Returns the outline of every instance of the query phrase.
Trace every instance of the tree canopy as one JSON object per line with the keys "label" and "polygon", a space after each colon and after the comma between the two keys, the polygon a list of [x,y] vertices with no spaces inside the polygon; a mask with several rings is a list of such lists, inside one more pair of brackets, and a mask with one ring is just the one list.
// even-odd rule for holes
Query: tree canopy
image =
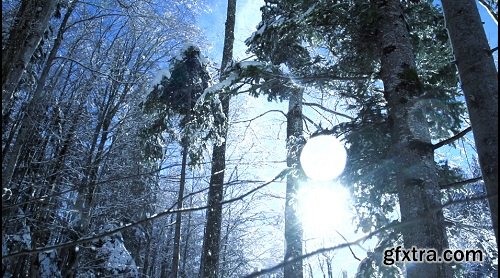
{"label": "tree canopy", "polygon": [[[265,0],[260,4],[247,0],[220,2],[198,0],[158,1],[142,0],[38,1],[2,1],[2,275],[6,277],[200,277],[397,277],[496,277],[498,271],[497,223],[492,217],[496,215],[498,162],[493,159],[498,138],[491,124],[498,120],[495,91],[497,76],[497,46],[488,46],[477,8],[497,22],[498,1],[449,1],[363,0],[355,1]],[[335,136],[346,146],[347,164],[339,178],[319,183],[305,176],[300,163],[301,149],[309,139],[319,135]],[[413,247],[437,250],[479,250],[482,262],[470,262],[408,264],[398,261],[390,266],[383,262],[388,252],[398,246],[407,250]],[[315,187],[345,188],[349,196],[325,190],[318,196],[311,195]],[[322,216],[313,229],[330,231],[321,235],[312,233],[306,218]],[[349,215],[333,205],[341,196],[349,203]],[[222,62],[211,56],[225,37]],[[344,227],[328,225],[329,218],[347,218]],[[240,26],[261,19],[249,33]],[[215,16],[224,16],[226,24],[215,25]]]}

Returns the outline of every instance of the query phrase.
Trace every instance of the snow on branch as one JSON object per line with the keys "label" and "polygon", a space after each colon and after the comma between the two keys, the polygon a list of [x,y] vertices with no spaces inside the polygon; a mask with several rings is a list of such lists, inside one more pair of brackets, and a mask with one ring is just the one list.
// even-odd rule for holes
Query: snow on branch
{"label": "snow on branch", "polygon": [[321,248],[306,254],[282,262],[272,267],[260,270],[243,277],[246,278],[254,278],[280,270],[285,266],[320,254],[330,252],[349,247],[353,245],[357,245],[385,231],[405,228],[416,224],[418,225],[420,221],[424,220],[439,211],[450,206],[462,203],[483,201],[483,200],[496,197],[498,195],[481,196],[477,196],[458,200],[451,201],[431,210],[421,216],[402,222],[396,220],[387,225],[353,241],[347,242],[333,246],[324,248]]}
{"label": "snow on branch", "polygon": [[[103,237],[110,236],[131,228],[165,216],[177,213],[184,213],[209,209],[211,206],[191,207],[193,208],[172,209],[178,204],[176,203],[167,210],[160,213],[155,214],[150,217],[132,223],[128,223],[124,225],[114,229],[103,232],[99,234],[77,240],[55,245],[39,248],[28,250],[23,250],[6,255],[2,254],[2,260],[16,257],[44,252],[50,252],[59,249],[73,246],[94,241]],[[242,200],[250,195],[272,183],[278,180],[282,180],[291,170],[290,168],[286,168],[278,174],[275,178],[256,187],[237,197],[220,202],[223,205]],[[207,189],[206,188],[196,192],[187,195],[182,199],[186,199]],[[168,224],[173,226],[174,223]]]}

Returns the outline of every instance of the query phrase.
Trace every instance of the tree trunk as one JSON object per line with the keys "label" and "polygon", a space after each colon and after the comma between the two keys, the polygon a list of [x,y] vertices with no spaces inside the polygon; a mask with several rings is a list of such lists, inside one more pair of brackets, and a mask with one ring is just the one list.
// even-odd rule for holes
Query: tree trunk
{"label": "tree trunk", "polygon": [[[37,48],[47,28],[52,14],[56,11],[57,0],[23,0],[14,22],[10,31],[6,49],[2,53],[2,107],[8,107],[12,97],[21,79],[23,72],[29,63],[33,54]],[[6,111],[2,111],[3,116]]]}
{"label": "tree trunk", "polygon": [[[297,210],[298,200],[297,193],[299,185],[299,178],[295,172],[287,176],[287,182],[285,206],[285,256],[284,260],[285,262],[291,259],[302,255],[303,232]],[[287,116],[287,147],[288,151],[287,158],[287,166],[291,167],[299,164],[299,157],[302,140],[303,125],[302,108],[303,89],[301,88],[291,93],[289,101],[289,106]],[[284,278],[299,278],[303,277],[303,268],[302,259],[297,262],[285,265],[284,270]]]}
{"label": "tree trunk", "polygon": [[[181,269],[180,274],[181,277],[186,278],[186,270],[187,260],[189,253],[189,244],[191,239],[192,227],[192,214],[190,211],[187,216],[187,219],[186,224],[184,230],[185,237],[184,244],[183,256],[182,265]],[[191,207],[193,206],[193,199],[191,196],[188,206]],[[191,192],[193,192],[194,191],[192,187]]]}
{"label": "tree trunk", "polygon": [[[219,145],[214,145],[213,149],[211,175],[208,197],[207,221],[205,231],[200,274],[200,278],[214,278],[218,277],[218,270],[220,251],[220,242],[222,215],[222,207],[221,202],[223,198],[223,190],[225,168],[226,144],[226,139]],[[230,64],[233,55],[234,33],[236,6],[236,0],[228,0],[227,11],[227,17],[225,25],[225,34],[223,54],[221,66],[221,82],[225,77],[224,70]],[[229,112],[229,107],[230,97],[226,93],[221,96],[221,103],[223,112],[227,119]],[[217,124],[223,126],[223,131],[222,138],[227,139],[227,122]]]}
{"label": "tree trunk", "polygon": [[[180,255],[181,228],[182,214],[181,212],[177,212],[176,217],[174,237],[173,252],[172,266],[171,277],[173,278],[177,278],[178,274]],[[181,171],[180,182],[177,201],[177,210],[182,209],[183,205],[184,192],[185,186],[185,181],[187,161],[187,156],[188,152],[186,144],[182,144],[183,146],[182,154]]]}
{"label": "tree trunk", "polygon": [[[226,275],[227,262],[226,258],[227,254],[227,249],[229,242],[230,227],[230,223],[227,223],[225,227],[225,236],[222,238],[221,243],[221,249],[222,247],[221,254],[222,256],[220,264],[221,268],[220,274],[220,278],[224,278]],[[228,216],[227,214],[228,219],[231,219],[231,212],[232,212],[229,208],[228,212]]]}
{"label": "tree trunk", "polygon": [[[429,129],[422,111],[418,106],[420,98],[423,93],[417,74],[412,46],[399,0],[373,0],[378,16],[378,42],[381,59],[381,75],[387,102],[389,122],[391,129],[392,146],[390,154],[395,166],[395,174],[402,220],[404,222],[419,219],[417,223],[402,230],[405,248],[434,248],[439,252],[448,246],[443,214],[440,209],[441,199]],[[430,263],[417,263],[407,268],[407,277],[429,277],[433,278],[450,277],[452,269],[444,264]]]}
{"label": "tree trunk", "polygon": [[479,163],[489,199],[489,204],[495,236],[498,244],[498,126],[498,75],[476,4],[475,0],[442,0],[446,23],[454,53],[462,87],[464,93],[473,131],[475,145],[478,153]]}
{"label": "tree trunk", "polygon": [[[166,256],[155,256],[152,263],[153,267],[153,271],[150,277],[160,276],[160,278],[169,278],[169,275],[171,268],[169,264],[171,261],[165,258],[169,257],[165,255]],[[174,229],[173,225],[168,225],[166,233],[164,237],[166,241],[164,250],[167,255],[171,247],[172,240],[172,234]],[[173,223],[175,215],[171,213],[169,223]],[[159,275],[158,275],[156,266],[159,265]],[[163,237],[163,228],[159,235]],[[155,249],[155,255],[157,252],[155,247]]]}
{"label": "tree trunk", "polygon": [[[74,134],[77,128],[84,102],[81,101],[76,114],[73,117],[69,130],[65,136],[61,148],[57,153],[55,165],[47,181],[48,188],[41,189],[40,196],[44,195],[49,196],[46,200],[40,202],[40,206],[35,213],[35,218],[39,223],[46,224],[53,222],[56,212],[58,203],[57,198],[50,198],[55,191],[57,186],[62,178],[61,174],[64,167],[64,163],[70,148],[73,142]],[[62,37],[68,20],[78,1],[74,1],[69,7],[60,26],[57,36],[46,63],[39,78],[34,94],[33,102],[37,99],[45,99],[43,92],[48,74],[62,41]],[[50,226],[36,225],[33,229],[32,239],[35,244],[34,247],[36,248],[47,245],[52,232],[49,230]],[[39,273],[41,262],[39,262],[41,256],[35,256],[36,263],[33,264],[32,274]],[[26,142],[15,142],[23,146]],[[56,126],[59,124],[56,120],[52,126]]]}

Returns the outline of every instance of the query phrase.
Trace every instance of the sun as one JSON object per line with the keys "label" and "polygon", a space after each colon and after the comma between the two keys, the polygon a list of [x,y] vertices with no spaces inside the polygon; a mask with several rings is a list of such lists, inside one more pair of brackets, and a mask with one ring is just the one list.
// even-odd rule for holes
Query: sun
{"label": "sun", "polygon": [[341,230],[345,227],[350,226],[353,214],[350,208],[351,197],[348,189],[338,183],[330,182],[322,182],[311,181],[301,184],[297,195],[299,200],[298,205],[299,216],[301,220],[305,236],[308,238],[322,238],[329,237],[336,234],[334,230]]}
{"label": "sun", "polygon": [[347,157],[346,151],[342,143],[336,138],[332,136],[321,135],[316,137],[310,138],[306,143],[300,155],[300,161],[302,168],[307,176],[313,180],[324,181],[332,180],[341,174],[344,169],[346,163]]}

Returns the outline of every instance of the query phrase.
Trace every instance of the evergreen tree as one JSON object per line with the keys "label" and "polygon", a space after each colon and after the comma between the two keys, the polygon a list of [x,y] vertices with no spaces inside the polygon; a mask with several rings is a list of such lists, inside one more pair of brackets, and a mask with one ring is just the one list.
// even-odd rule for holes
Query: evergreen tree
{"label": "evergreen tree", "polygon": [[[166,132],[178,141],[182,147],[191,147],[189,153],[191,160],[191,164],[195,164],[201,157],[200,151],[206,147],[206,142],[199,146],[200,141],[204,141],[215,133],[214,129],[207,129],[215,118],[211,113],[216,111],[218,101],[211,102],[205,101],[197,106],[197,101],[208,86],[210,77],[206,69],[207,65],[198,47],[194,46],[187,46],[173,61],[170,67],[170,77],[163,75],[160,83],[155,85],[142,105],[145,113],[150,115],[150,123],[143,131],[145,150],[145,155],[151,159],[157,159],[163,157],[163,151],[160,143],[164,141],[162,132]],[[182,132],[178,133],[176,128],[180,128]]]}
{"label": "evergreen tree", "polygon": [[[170,77],[164,76],[159,85],[157,83],[144,104],[145,113],[153,114],[153,124],[146,129],[144,134],[147,154],[161,157],[163,150],[157,142],[163,141],[164,131],[174,132],[172,119],[178,118],[178,127],[180,131],[179,141],[182,155],[180,180],[177,198],[177,210],[182,209],[186,182],[187,160],[190,150],[193,146],[191,140],[201,135],[199,128],[204,124],[204,119],[207,115],[200,114],[205,111],[194,112],[195,105],[197,100],[208,86],[209,82],[209,76],[199,48],[189,45],[172,64]],[[170,272],[172,277],[178,277],[180,254],[182,212],[177,212],[174,233],[172,268]],[[198,161],[202,150],[198,149],[191,152],[191,165],[195,165]],[[150,154],[151,150],[155,151]]]}
{"label": "evergreen tree", "polygon": [[[279,72],[282,77],[278,84],[272,87],[273,93],[288,99],[287,126],[287,137],[286,141],[287,151],[287,164],[293,171],[287,175],[287,179],[285,203],[285,247],[284,262],[303,255],[303,231],[301,221],[298,214],[298,197],[299,182],[304,179],[304,174],[300,168],[299,155],[304,144],[303,129],[303,116],[302,106],[304,89],[300,77],[309,74],[310,54],[300,43],[300,36],[295,32],[290,32],[286,29],[280,30],[279,16],[286,12],[306,13],[308,6],[312,3],[297,1],[284,1],[274,5],[268,4],[261,9],[263,21],[259,24],[257,34],[253,39],[258,39],[259,47],[250,47],[258,56],[261,60],[268,61],[279,67],[289,69],[289,73]],[[297,260],[296,262],[285,265],[283,271],[284,277],[303,277],[303,260]],[[299,84],[295,85],[290,79],[299,78]],[[260,34],[261,38],[255,38]]]}
{"label": "evergreen tree", "polygon": [[[216,118],[219,120],[224,120],[224,122],[217,122],[216,125],[221,127],[221,132],[222,142],[215,142],[212,153],[211,177],[209,186],[208,199],[207,221],[205,231],[201,262],[200,277],[219,277],[219,267],[221,228],[222,224],[222,204],[224,189],[224,177],[226,169],[226,146],[227,136],[230,95],[223,93],[220,98],[222,111],[224,118]],[[234,31],[236,12],[236,0],[228,0],[227,7],[227,17],[225,27],[225,33],[223,54],[221,66],[221,83],[227,77],[225,72],[232,60],[234,37]]]}
{"label": "evergreen tree", "polygon": [[[388,121],[391,138],[391,146],[388,153],[391,163],[399,167],[393,170],[400,208],[402,222],[420,219],[416,225],[410,225],[402,230],[404,246],[409,249],[415,246],[419,248],[433,248],[441,252],[448,247],[447,239],[441,207],[441,195],[437,177],[437,170],[434,160],[430,133],[420,101],[423,97],[424,92],[417,72],[413,50],[401,5],[399,1],[373,1],[377,24],[378,45],[381,67],[380,72],[384,87],[384,97],[387,102]],[[407,277],[451,277],[451,269],[444,264],[428,263],[423,263],[407,269]]]}

